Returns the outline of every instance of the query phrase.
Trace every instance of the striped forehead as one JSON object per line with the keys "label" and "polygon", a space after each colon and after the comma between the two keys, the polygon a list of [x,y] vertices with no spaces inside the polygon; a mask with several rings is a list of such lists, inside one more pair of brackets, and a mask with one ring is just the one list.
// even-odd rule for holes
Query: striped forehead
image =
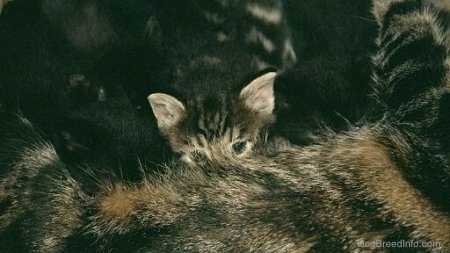
{"label": "striped forehead", "polygon": [[230,99],[225,96],[215,96],[199,101],[196,105],[196,116],[193,123],[194,127],[194,132],[203,135],[207,141],[210,141],[224,137],[229,129],[232,128],[232,111]]}

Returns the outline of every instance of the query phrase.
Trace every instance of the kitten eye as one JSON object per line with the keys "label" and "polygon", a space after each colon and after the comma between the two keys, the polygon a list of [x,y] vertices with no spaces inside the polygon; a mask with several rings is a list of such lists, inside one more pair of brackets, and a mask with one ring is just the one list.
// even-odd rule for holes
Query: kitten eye
{"label": "kitten eye", "polygon": [[240,154],[244,152],[247,148],[247,146],[248,142],[246,141],[241,141],[234,143],[232,146],[233,150],[236,154]]}

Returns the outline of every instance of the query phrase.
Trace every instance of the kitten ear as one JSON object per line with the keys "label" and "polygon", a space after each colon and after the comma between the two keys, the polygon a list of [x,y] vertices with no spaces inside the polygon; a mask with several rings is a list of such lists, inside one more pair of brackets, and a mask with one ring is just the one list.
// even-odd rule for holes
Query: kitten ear
{"label": "kitten ear", "polygon": [[276,75],[276,72],[269,72],[260,76],[255,79],[249,84],[240,91],[240,97],[248,108],[259,113],[266,114],[271,114],[275,106],[274,101],[274,91],[273,87]]}
{"label": "kitten ear", "polygon": [[155,93],[148,96],[147,98],[149,102],[155,116],[157,120],[158,126],[161,129],[165,129],[173,127],[177,123],[178,123],[182,116],[185,110],[184,105],[180,101],[173,97],[169,95],[162,93]]}

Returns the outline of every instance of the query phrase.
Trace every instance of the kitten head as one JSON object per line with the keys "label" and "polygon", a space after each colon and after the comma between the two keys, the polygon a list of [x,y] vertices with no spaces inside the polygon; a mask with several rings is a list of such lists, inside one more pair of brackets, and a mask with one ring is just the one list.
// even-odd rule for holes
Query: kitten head
{"label": "kitten head", "polygon": [[270,72],[260,76],[252,81],[236,94],[216,94],[203,97],[200,96],[189,100],[186,105],[172,96],[162,93],[151,94],[148,98],[159,128],[161,132],[168,140],[174,152],[180,154],[183,160],[189,163],[194,164],[205,159],[213,160],[217,158],[231,157],[235,158],[248,156],[253,151],[253,147],[258,141],[261,132],[266,126],[274,121],[273,111],[274,107],[274,93],[273,86],[276,73]]}

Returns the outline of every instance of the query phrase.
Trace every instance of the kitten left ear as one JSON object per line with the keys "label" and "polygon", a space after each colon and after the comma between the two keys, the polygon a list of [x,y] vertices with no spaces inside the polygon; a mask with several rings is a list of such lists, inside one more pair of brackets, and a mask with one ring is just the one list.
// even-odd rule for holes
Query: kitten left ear
{"label": "kitten left ear", "polygon": [[182,116],[185,111],[184,105],[180,101],[173,97],[169,95],[162,93],[155,93],[148,96],[147,98],[149,102],[155,116],[157,120],[158,127],[162,130],[169,129],[175,125],[181,120]]}
{"label": "kitten left ear", "polygon": [[247,86],[242,89],[240,93],[240,97],[244,102],[247,108],[262,114],[271,114],[274,109],[275,105],[274,91],[273,87],[276,75],[276,72],[268,72],[258,77],[251,82]]}

